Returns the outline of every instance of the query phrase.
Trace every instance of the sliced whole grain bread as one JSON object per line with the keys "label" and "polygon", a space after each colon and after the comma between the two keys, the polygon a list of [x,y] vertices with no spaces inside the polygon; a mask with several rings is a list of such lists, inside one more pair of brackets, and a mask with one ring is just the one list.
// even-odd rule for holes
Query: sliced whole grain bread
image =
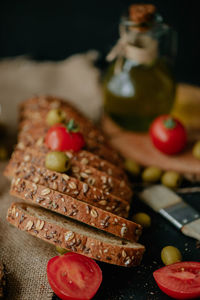
{"label": "sliced whole grain bread", "polygon": [[[81,163],[74,159],[74,160],[70,158],[70,162],[71,166],[70,170],[68,172],[69,175],[76,178],[81,181],[86,183],[91,186],[93,186],[105,192],[120,198],[122,198],[127,201],[130,202],[133,193],[131,189],[125,180],[120,180],[112,176],[108,175],[108,174],[88,165]],[[28,148],[23,152],[18,150],[13,153],[12,157],[12,161],[26,162],[30,162],[35,165],[45,167],[45,160],[46,154],[40,152],[33,149]],[[14,167],[14,162],[13,165]]]}
{"label": "sliced whole grain bread", "polygon": [[[81,150],[77,152],[70,151],[66,151],[66,153],[70,158],[73,163],[73,161],[77,161],[80,163],[84,165],[88,165],[95,168],[100,171],[104,172],[110,176],[126,181],[127,184],[130,185],[126,174],[124,170],[105,160],[96,155],[95,154],[85,150]],[[38,152],[45,154],[49,151],[49,149],[43,145],[44,146],[42,146],[44,138],[40,137],[32,147],[28,147],[20,141],[16,146],[16,150],[20,150],[22,151],[26,150],[34,155],[35,151]]]}
{"label": "sliced whole grain bread", "polygon": [[110,233],[116,236],[132,241],[137,241],[142,231],[142,227],[139,225],[133,222],[115,215],[111,213],[96,207],[64,194],[38,184],[23,179],[19,178],[13,178],[10,191],[10,194],[17,197],[22,199],[39,205],[43,207],[84,223],[91,226]]}
{"label": "sliced whole grain bread", "polygon": [[127,267],[139,265],[141,261],[145,248],[140,244],[133,242],[129,242],[102,232],[83,224],[77,222],[66,217],[61,216],[38,207],[28,205],[24,203],[13,203],[8,210],[7,217],[8,222],[19,228],[21,230],[26,231],[30,234],[46,241],[52,244],[84,255],[108,263]]}
{"label": "sliced whole grain bread", "polygon": [[51,171],[43,167],[38,166],[28,162],[23,162],[14,160],[10,160],[8,165],[4,174],[11,179],[12,177],[16,177],[26,179],[34,183],[39,184],[57,191],[77,199],[101,208],[105,210],[113,213],[120,216],[127,217],[129,211],[130,205],[126,202],[119,198],[94,187],[77,179],[66,174]]}

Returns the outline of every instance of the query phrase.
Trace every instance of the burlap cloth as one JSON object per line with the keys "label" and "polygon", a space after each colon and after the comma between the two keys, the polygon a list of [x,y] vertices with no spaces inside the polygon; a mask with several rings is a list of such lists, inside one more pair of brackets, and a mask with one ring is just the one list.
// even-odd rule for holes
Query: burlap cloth
{"label": "burlap cloth", "polygon": [[[97,53],[90,52],[82,55],[76,55],[62,62],[57,63],[53,62],[38,63],[22,58],[0,61],[0,103],[2,107],[2,117],[9,127],[10,132],[16,132],[17,116],[17,103],[36,94],[47,94],[60,96],[70,100],[75,104],[88,116],[97,121],[101,111],[101,92],[99,82],[99,71],[93,66],[93,62],[96,57]],[[11,202],[16,199],[8,194],[9,184],[8,180],[4,178],[2,172],[7,163],[0,163],[0,260],[2,260],[6,267],[7,289],[7,295],[6,299],[13,300],[44,300],[52,298],[53,293],[47,281],[46,272],[46,266],[49,259],[57,254],[54,247],[15,228],[7,223],[5,219],[7,210]]]}

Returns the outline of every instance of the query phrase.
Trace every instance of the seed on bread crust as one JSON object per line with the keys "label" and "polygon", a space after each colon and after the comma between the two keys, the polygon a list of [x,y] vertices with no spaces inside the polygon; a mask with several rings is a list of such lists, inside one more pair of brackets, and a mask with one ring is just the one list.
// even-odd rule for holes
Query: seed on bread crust
{"label": "seed on bread crust", "polygon": [[32,186],[35,192],[37,191],[37,185],[34,183],[32,183]]}
{"label": "seed on bread crust", "polygon": [[36,183],[40,182],[39,181],[39,177],[36,177],[32,180]]}
{"label": "seed on bread crust", "polygon": [[25,155],[24,158],[25,163],[26,162],[30,161],[31,158],[30,155]]}
{"label": "seed on bread crust", "polygon": [[89,161],[88,160],[87,158],[82,158],[80,162],[82,164],[87,165]]}
{"label": "seed on bread crust", "polygon": [[57,188],[57,183],[55,182],[53,182],[52,187],[55,191]]}
{"label": "seed on bread crust", "polygon": [[106,204],[107,206],[107,201],[105,200],[100,200],[98,203],[101,205],[105,206]]}
{"label": "seed on bread crust", "polygon": [[26,230],[31,230],[33,225],[33,222],[31,220],[27,222],[26,226]]}
{"label": "seed on bread crust", "polygon": [[43,137],[39,138],[36,142],[36,146],[39,146],[37,147],[42,146],[43,142],[44,142],[44,138]]}
{"label": "seed on bread crust", "polygon": [[51,190],[48,188],[46,188],[41,191],[41,195],[46,195],[51,193]]}
{"label": "seed on bread crust", "polygon": [[86,194],[88,190],[89,187],[88,186],[86,183],[83,183],[83,193]]}
{"label": "seed on bread crust", "polygon": [[42,230],[43,228],[45,223],[43,222],[45,221],[42,221],[38,220],[36,224],[36,230]]}
{"label": "seed on bread crust", "polygon": [[86,172],[81,172],[80,175],[83,179],[87,179],[88,178],[88,174],[84,173]]}
{"label": "seed on bread crust", "polygon": [[70,189],[76,189],[77,187],[77,186],[74,182],[70,182],[68,186],[69,186]]}
{"label": "seed on bread crust", "polygon": [[90,212],[90,213],[93,218],[97,218],[98,214],[96,210],[94,209],[93,208]]}
{"label": "seed on bread crust", "polygon": [[15,181],[15,185],[18,185],[21,179],[22,178],[17,178]]}
{"label": "seed on bread crust", "polygon": [[24,150],[25,149],[25,145],[21,142],[19,142],[16,147],[17,149]]}
{"label": "seed on bread crust", "polygon": [[127,227],[126,226],[122,226],[121,231],[121,236],[124,237],[124,236],[127,231]]}
{"label": "seed on bread crust", "polygon": [[65,235],[65,241],[69,241],[73,239],[74,237],[74,233],[72,231],[68,231]]}
{"label": "seed on bread crust", "polygon": [[122,250],[122,256],[124,259],[127,255],[125,251],[126,250]]}
{"label": "seed on bread crust", "polygon": [[65,181],[68,181],[69,180],[69,176],[67,174],[63,174],[62,177]]}

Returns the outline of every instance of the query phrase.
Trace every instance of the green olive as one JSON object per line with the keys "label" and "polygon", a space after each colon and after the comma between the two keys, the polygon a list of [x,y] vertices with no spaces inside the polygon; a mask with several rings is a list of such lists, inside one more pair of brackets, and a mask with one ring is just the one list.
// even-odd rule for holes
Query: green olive
{"label": "green olive", "polygon": [[165,265],[169,265],[174,263],[179,262],[182,260],[182,256],[180,250],[173,246],[167,246],[163,248],[161,252],[161,258],[163,262]]}
{"label": "green olive", "polygon": [[69,252],[69,251],[65,249],[58,246],[56,246],[56,251],[60,254],[62,255],[68,252]]}
{"label": "green olive", "polygon": [[200,160],[200,141],[199,141],[197,142],[196,142],[193,148],[192,152],[194,157]]}
{"label": "green olive", "polygon": [[65,172],[69,169],[70,165],[69,157],[64,153],[62,152],[55,151],[53,152],[49,152],[46,156],[45,160],[45,164],[46,168],[52,170],[52,171],[61,172]]}
{"label": "green olive", "polygon": [[182,179],[181,175],[178,173],[174,171],[168,171],[164,173],[161,179],[162,184],[170,188],[176,188],[180,186]]}
{"label": "green olive", "polygon": [[140,173],[140,169],[141,169],[139,164],[136,162],[130,159],[126,159],[125,162],[124,167],[125,165],[125,169],[135,176],[139,175]]}
{"label": "green olive", "polygon": [[49,126],[52,126],[56,124],[61,123],[66,119],[66,115],[65,112],[59,109],[53,109],[49,111],[46,118],[46,121]]}
{"label": "green olive", "polygon": [[134,215],[133,216],[133,221],[139,224],[143,227],[146,228],[151,226],[151,218],[148,214],[141,212],[138,213]]}
{"label": "green olive", "polygon": [[8,153],[7,149],[3,146],[0,146],[0,160],[6,160],[8,157]]}
{"label": "green olive", "polygon": [[154,183],[160,180],[162,174],[162,170],[160,168],[151,166],[152,167],[149,167],[145,168],[142,174],[142,178],[144,182]]}

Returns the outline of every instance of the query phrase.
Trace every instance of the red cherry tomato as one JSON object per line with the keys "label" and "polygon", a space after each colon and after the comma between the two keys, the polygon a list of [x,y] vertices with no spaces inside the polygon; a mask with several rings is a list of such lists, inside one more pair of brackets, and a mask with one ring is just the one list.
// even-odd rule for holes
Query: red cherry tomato
{"label": "red cherry tomato", "polygon": [[191,299],[200,297],[200,262],[181,262],[169,265],[157,270],[153,274],[154,278],[156,281],[160,289],[169,296],[176,299]]}
{"label": "red cherry tomato", "polygon": [[89,258],[79,254],[70,252],[60,256],[56,256],[49,260],[47,267],[47,275],[49,283],[51,287],[55,294],[63,300],[84,300],[91,299],[96,293],[102,281],[102,273],[100,268],[95,261]]}
{"label": "red cherry tomato", "polygon": [[183,125],[176,119],[171,116],[167,115],[162,115],[154,120],[150,128],[150,133],[151,139],[155,147],[161,151],[162,152],[170,155],[178,153],[185,147],[187,140],[187,136],[186,131]]}
{"label": "red cherry tomato", "polygon": [[57,125],[51,127],[48,131],[46,135],[45,142],[48,148],[55,151],[65,151],[69,150],[78,151],[85,145],[85,142],[83,137],[81,133],[79,132],[68,131],[67,127],[66,127],[62,124],[55,124]]}

